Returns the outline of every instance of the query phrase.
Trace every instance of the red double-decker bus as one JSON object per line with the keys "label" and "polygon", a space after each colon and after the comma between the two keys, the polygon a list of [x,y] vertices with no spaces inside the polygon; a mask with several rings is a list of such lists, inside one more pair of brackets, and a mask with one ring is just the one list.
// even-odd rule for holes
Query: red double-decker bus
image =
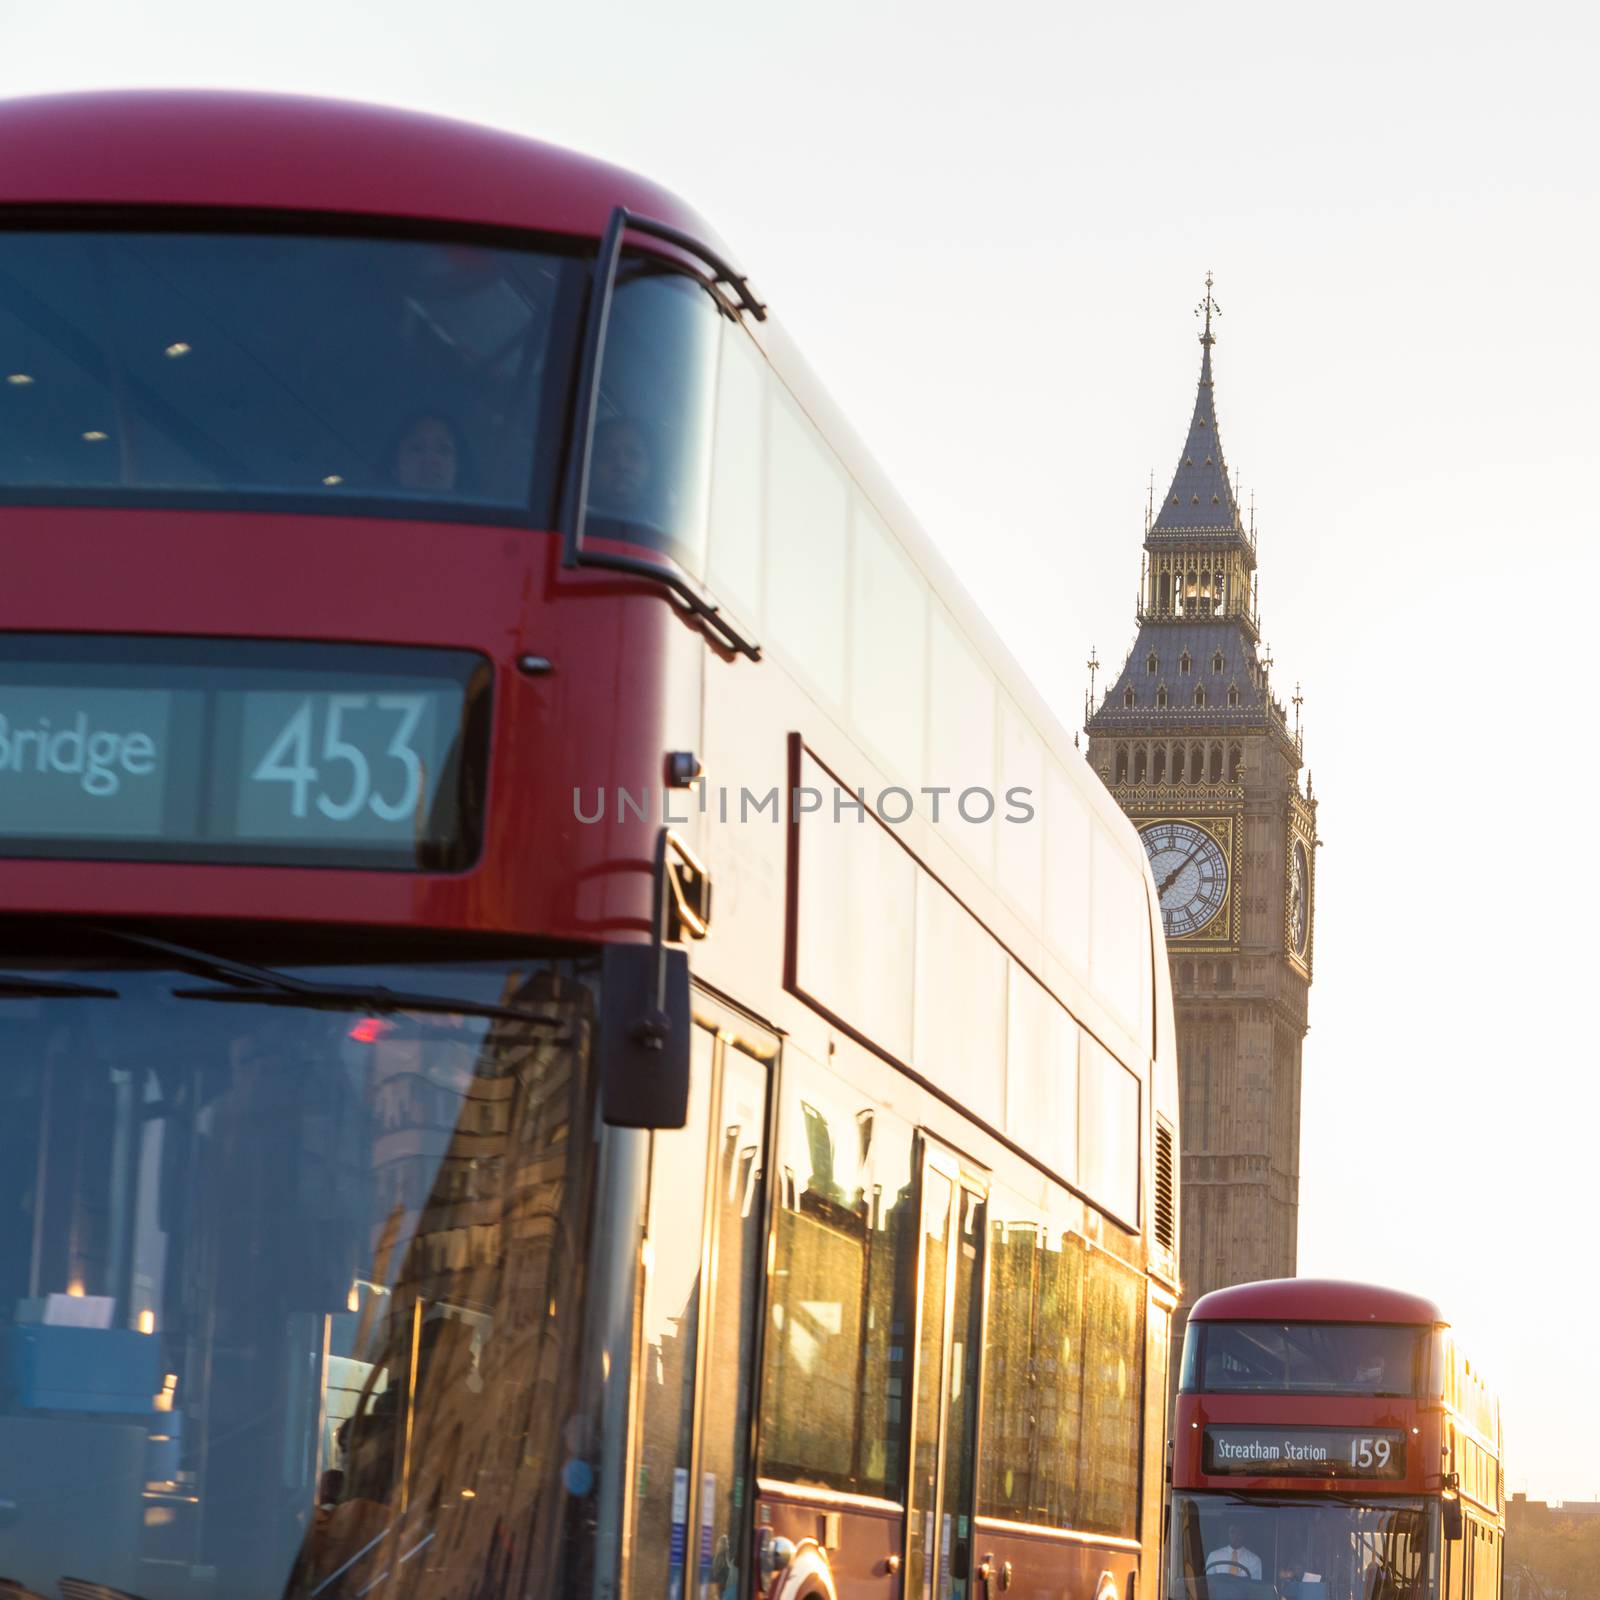
{"label": "red double-decker bus", "polygon": [[1359,1284],[1309,1279],[1260,1282],[1213,1292],[1195,1303],[1186,1333],[1175,1416],[1167,1584],[1171,1600],[1495,1600],[1501,1589],[1504,1501],[1498,1404],[1432,1303],[1412,1294]]}
{"label": "red double-decker bus", "polygon": [[1160,925],[1140,844],[700,218],[641,178],[512,136],[392,111],[242,95],[67,96],[0,106],[0,1390],[0,1573],[11,1593],[186,1600],[345,1596],[996,1600],[1009,1589],[1125,1599],[1156,1584],[1176,1240],[1176,1072]]}

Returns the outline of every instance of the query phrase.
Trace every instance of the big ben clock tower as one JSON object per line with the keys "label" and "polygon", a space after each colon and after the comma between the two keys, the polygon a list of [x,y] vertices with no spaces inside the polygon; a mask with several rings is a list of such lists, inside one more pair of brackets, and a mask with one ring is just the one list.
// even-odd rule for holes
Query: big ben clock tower
{"label": "big ben clock tower", "polygon": [[1174,1331],[1180,1339],[1187,1307],[1208,1290],[1248,1280],[1294,1275],[1296,1266],[1301,1060],[1312,971],[1316,809],[1308,773],[1303,781],[1298,687],[1293,724],[1273,689],[1271,656],[1262,648],[1256,598],[1256,539],[1241,518],[1217,428],[1212,371],[1213,323],[1218,314],[1207,275],[1201,365],[1195,408],[1171,487],[1148,517],[1135,641],[1120,672],[1088,717],[1089,760],[1143,837],[1160,899],[1175,999],[1182,1102],[1181,1273],[1184,1293]]}

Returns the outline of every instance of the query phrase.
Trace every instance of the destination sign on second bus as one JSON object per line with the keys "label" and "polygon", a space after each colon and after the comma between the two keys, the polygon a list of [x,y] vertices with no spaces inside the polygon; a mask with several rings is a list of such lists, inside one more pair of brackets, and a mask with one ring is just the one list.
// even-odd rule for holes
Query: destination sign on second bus
{"label": "destination sign on second bus", "polygon": [[478,819],[466,796],[481,791],[481,726],[475,742],[471,705],[486,702],[488,665],[466,653],[267,643],[13,636],[0,641],[0,855],[195,860],[444,868],[464,866],[475,853]]}
{"label": "destination sign on second bus", "polygon": [[1397,1479],[1405,1476],[1404,1435],[1398,1430],[1300,1428],[1286,1429],[1246,1426],[1209,1426],[1204,1431],[1204,1472],[1214,1475],[1243,1475],[1259,1477],[1289,1477]]}

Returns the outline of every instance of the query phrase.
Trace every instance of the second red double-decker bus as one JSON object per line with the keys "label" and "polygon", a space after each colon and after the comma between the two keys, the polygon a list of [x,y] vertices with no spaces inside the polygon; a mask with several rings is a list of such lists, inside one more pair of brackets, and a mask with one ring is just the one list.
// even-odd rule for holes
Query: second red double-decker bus
{"label": "second red double-decker bus", "polygon": [[1168,1600],[1496,1600],[1500,1592],[1504,1514],[1498,1406],[1432,1302],[1411,1294],[1356,1283],[1281,1279],[1216,1291],[1197,1301],[1188,1323],[1174,1424],[1167,1586]]}
{"label": "second red double-decker bus", "polygon": [[0,1570],[9,1594],[161,1600],[1000,1600],[1007,1591],[1094,1600],[1154,1591],[1176,1255],[1176,1058],[1153,888],[1138,839],[700,218],[644,179],[505,134],[391,111],[241,95],[77,96],[0,106],[0,1495]]}

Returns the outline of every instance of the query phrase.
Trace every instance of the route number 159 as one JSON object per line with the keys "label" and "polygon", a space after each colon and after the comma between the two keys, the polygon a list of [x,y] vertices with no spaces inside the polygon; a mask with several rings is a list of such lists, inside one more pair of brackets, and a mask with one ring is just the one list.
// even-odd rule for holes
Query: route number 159
{"label": "route number 159", "polygon": [[1389,1466],[1392,1458],[1393,1448],[1391,1441],[1385,1438],[1357,1437],[1351,1443],[1351,1466],[1363,1470],[1383,1470]]}

